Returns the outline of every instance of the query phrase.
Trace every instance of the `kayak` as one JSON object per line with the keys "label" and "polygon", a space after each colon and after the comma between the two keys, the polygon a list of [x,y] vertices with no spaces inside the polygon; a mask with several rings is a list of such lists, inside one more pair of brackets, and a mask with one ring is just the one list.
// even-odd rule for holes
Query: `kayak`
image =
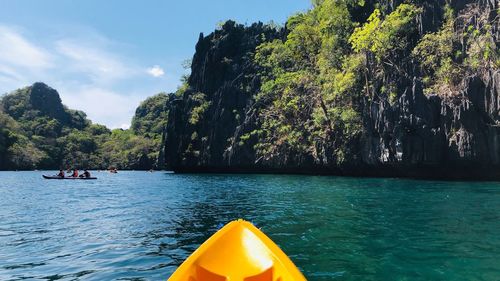
{"label": "kayak", "polygon": [[217,232],[204,243],[189,257],[184,262],[173,274],[167,281],[271,281],[275,280],[286,281],[306,281],[305,277],[282,250],[268,237],[262,232],[250,223],[242,220],[231,222]]}
{"label": "kayak", "polygon": [[98,178],[94,177],[87,177],[89,178],[82,177],[84,178],[76,177],[68,177],[50,176],[42,175],[44,179],[50,179],[67,180],[95,180]]}

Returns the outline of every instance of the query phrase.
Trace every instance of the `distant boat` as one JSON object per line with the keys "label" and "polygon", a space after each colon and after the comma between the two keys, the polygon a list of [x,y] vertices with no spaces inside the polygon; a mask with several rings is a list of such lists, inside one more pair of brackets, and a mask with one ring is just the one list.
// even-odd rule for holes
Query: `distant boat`
{"label": "distant boat", "polygon": [[68,177],[50,176],[43,175],[41,176],[45,179],[49,179],[66,180],[95,180],[98,178],[94,177]]}

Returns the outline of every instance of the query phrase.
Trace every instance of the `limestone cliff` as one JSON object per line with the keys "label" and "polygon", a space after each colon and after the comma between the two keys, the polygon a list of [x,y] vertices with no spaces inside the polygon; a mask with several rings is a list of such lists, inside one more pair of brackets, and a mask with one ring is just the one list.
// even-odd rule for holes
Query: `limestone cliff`
{"label": "limestone cliff", "polygon": [[[317,150],[322,153],[287,152],[263,158],[256,153],[255,145],[261,140],[249,133],[258,130],[262,123],[257,116],[261,105],[254,99],[262,86],[258,73],[259,68],[254,61],[255,50],[262,43],[277,39],[284,40],[288,34],[287,28],[277,29],[258,24],[246,27],[228,21],[222,28],[207,36],[201,35],[193,58],[191,75],[188,81],[188,91],[170,101],[172,105],[165,137],[165,161],[168,168],[178,172],[282,172],[371,176],[401,176],[427,178],[477,179],[500,179],[500,70],[496,67],[474,73],[468,72],[462,76],[452,95],[435,88],[424,92],[424,75],[414,60],[407,60],[396,65],[401,73],[386,72],[379,79],[373,65],[367,62],[368,73],[373,73],[373,77],[366,77],[370,82],[371,95],[360,98],[358,106],[362,122],[362,133],[348,142],[353,156],[340,165],[333,154],[334,144],[325,144]],[[416,21],[417,29],[410,48],[401,52],[400,56],[409,56],[417,43],[429,32],[435,32],[443,25],[446,3],[459,14],[472,6],[482,14],[474,17],[486,16],[493,22],[491,34],[495,41],[497,53],[500,39],[497,14],[498,0],[483,0],[471,1],[414,1],[423,9]],[[365,6],[350,10],[354,19],[364,21],[375,7],[385,7],[390,12],[404,1],[366,1]],[[391,100],[385,97],[381,90],[385,83],[397,86],[397,95]]]}

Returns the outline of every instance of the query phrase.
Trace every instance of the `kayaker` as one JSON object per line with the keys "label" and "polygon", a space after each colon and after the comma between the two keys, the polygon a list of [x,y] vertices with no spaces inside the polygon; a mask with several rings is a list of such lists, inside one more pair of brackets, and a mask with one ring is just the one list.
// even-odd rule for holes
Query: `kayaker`
{"label": "kayaker", "polygon": [[70,176],[73,177],[78,177],[79,175],[78,170],[75,168],[73,171],[72,175]]}
{"label": "kayaker", "polygon": [[63,170],[61,169],[57,175],[59,177],[60,177],[64,178],[65,176],[65,174]]}
{"label": "kayaker", "polygon": [[89,170],[84,170],[84,173],[81,175],[79,176],[82,178],[90,178],[91,176],[89,172],[87,171]]}

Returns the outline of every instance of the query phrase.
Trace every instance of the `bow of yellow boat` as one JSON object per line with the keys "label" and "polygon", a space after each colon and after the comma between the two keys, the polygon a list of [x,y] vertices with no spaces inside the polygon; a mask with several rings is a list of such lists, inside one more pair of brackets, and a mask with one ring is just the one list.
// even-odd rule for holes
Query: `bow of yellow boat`
{"label": "bow of yellow boat", "polygon": [[221,229],[211,237],[194,252],[177,270],[167,281],[305,281],[306,279],[283,251],[268,237],[262,232],[250,223],[242,220],[231,222]]}

